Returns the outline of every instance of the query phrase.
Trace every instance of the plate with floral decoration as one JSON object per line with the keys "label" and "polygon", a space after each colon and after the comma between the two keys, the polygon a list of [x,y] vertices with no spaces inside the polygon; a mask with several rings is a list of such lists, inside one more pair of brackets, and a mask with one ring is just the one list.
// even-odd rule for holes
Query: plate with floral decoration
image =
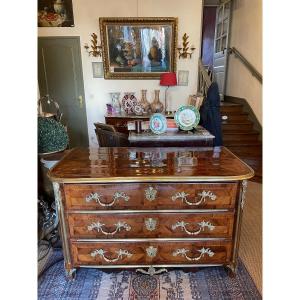
{"label": "plate with floral decoration", "polygon": [[124,111],[128,114],[133,114],[134,112],[134,106],[138,103],[137,99],[133,93],[128,92],[127,94],[126,92],[122,100],[122,104]]}
{"label": "plate with floral decoration", "polygon": [[175,121],[178,126],[183,130],[191,130],[196,127],[199,123],[200,119],[200,114],[196,107],[195,107],[191,105],[184,105],[179,108],[176,112],[174,116]]}
{"label": "plate with floral decoration", "polygon": [[149,126],[152,132],[156,134],[161,134],[165,132],[166,132],[167,128],[167,120],[165,116],[163,114],[159,113],[155,113],[151,116]]}

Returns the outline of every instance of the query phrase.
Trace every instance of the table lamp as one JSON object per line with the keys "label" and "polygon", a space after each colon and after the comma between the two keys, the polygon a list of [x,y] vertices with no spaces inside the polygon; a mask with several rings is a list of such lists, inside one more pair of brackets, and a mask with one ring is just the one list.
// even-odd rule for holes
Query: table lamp
{"label": "table lamp", "polygon": [[176,74],[175,72],[170,72],[166,73],[162,73],[160,77],[160,85],[163,86],[167,86],[166,90],[165,91],[165,113],[168,114],[167,105],[167,91],[170,86],[175,86],[177,85],[177,81]]}

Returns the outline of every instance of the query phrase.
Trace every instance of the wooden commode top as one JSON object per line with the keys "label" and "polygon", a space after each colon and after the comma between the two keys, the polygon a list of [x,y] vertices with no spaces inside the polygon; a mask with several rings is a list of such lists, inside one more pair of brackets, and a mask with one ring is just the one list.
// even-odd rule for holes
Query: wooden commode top
{"label": "wooden commode top", "polygon": [[77,148],[73,150],[62,159],[49,173],[51,180],[58,182],[119,182],[176,181],[216,181],[241,180],[253,177],[254,171],[225,147],[220,147],[220,152],[216,152],[213,148],[205,148],[194,148],[95,148],[85,149]]}

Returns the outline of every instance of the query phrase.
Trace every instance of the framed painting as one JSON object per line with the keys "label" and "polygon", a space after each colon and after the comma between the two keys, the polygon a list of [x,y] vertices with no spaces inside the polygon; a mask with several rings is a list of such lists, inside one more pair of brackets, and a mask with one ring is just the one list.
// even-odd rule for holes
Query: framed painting
{"label": "framed painting", "polygon": [[38,0],[38,27],[74,27],[74,22],[73,11],[72,0]]}
{"label": "framed painting", "polygon": [[161,73],[168,72],[176,72],[176,56],[177,34],[177,18],[100,18],[99,20],[103,51],[104,75],[104,79],[159,79]]}

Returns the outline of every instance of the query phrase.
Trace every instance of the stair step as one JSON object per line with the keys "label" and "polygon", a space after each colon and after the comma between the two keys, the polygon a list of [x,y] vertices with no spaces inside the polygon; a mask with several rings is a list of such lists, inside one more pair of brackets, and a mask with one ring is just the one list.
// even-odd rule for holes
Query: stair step
{"label": "stair step", "polygon": [[230,124],[234,125],[239,124],[249,124],[253,125],[253,123],[249,120],[248,119],[242,120],[236,120],[229,119],[225,120],[222,120],[222,125],[226,124]]}
{"label": "stair step", "polygon": [[243,106],[241,105],[236,105],[232,106],[220,106],[220,109],[221,113],[242,113],[243,111]]}
{"label": "stair step", "polygon": [[226,132],[237,131],[251,131],[253,129],[253,125],[250,121],[249,123],[245,123],[227,124],[222,124],[222,131],[228,133]]}
{"label": "stair step", "polygon": [[[222,120],[223,121],[231,122],[232,121],[243,121],[248,120],[248,114],[230,114],[232,115],[225,114],[227,115],[221,114]],[[223,117],[227,117],[226,119]]]}
{"label": "stair step", "polygon": [[227,142],[236,141],[240,143],[246,141],[258,141],[259,133],[254,131],[250,132],[237,132],[235,133],[223,134],[223,139],[224,143]]}

